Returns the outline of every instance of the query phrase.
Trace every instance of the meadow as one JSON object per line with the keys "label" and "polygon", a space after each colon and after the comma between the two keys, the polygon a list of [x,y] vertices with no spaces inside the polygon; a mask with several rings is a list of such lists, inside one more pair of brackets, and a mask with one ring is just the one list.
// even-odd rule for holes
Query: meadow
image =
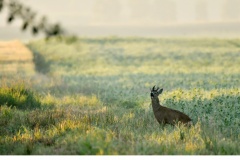
{"label": "meadow", "polygon": [[[124,38],[115,37],[91,38],[80,38],[66,37],[62,40],[56,39],[31,41],[27,45],[32,52],[34,57],[33,61],[35,66],[30,74],[25,71],[13,73],[0,71],[0,155],[23,155],[28,154],[37,155],[131,155],[240,155],[239,143],[240,139],[240,39],[194,38],[138,38],[134,37]],[[155,120],[151,106],[150,89],[154,85],[164,88],[163,93],[159,98],[162,105],[181,111],[190,116],[193,120],[194,125],[189,128],[181,125],[172,126],[168,125],[163,127]]]}

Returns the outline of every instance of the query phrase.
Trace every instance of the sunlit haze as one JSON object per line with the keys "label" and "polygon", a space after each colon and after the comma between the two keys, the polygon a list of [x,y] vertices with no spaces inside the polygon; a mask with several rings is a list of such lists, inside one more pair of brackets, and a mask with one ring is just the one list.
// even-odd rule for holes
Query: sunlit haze
{"label": "sunlit haze", "polygon": [[[205,28],[213,27],[213,25],[221,26],[226,23],[234,23],[235,26],[240,20],[240,0],[165,0],[92,0],[47,0],[21,0],[23,4],[30,6],[40,15],[47,15],[50,20],[55,22],[59,22],[71,31],[76,32],[80,32],[81,29],[83,35],[93,34],[98,35],[99,32],[109,34],[125,34],[127,35],[132,33],[131,29],[136,32],[135,27],[153,27],[152,34],[158,33],[154,31],[155,27],[170,27],[178,25],[183,26],[208,24]],[[7,15],[5,10],[5,13],[0,15],[1,20],[0,22],[0,26],[8,26],[5,20]],[[233,26],[231,24],[226,29],[231,31]],[[102,31],[96,31],[95,27],[101,27]],[[17,22],[16,22],[10,26],[21,25]],[[149,32],[150,28],[145,31]],[[138,33],[134,34],[138,36]],[[236,30],[237,27],[233,28]],[[143,31],[138,31],[142,33]]]}

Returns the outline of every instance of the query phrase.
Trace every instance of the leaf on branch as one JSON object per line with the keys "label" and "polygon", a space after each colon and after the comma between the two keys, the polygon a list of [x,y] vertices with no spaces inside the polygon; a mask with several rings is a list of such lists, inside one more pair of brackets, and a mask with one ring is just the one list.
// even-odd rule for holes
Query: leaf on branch
{"label": "leaf on branch", "polygon": [[29,24],[28,22],[24,22],[24,24],[22,26],[22,30],[26,30]]}
{"label": "leaf on branch", "polygon": [[11,13],[8,19],[8,23],[11,23],[14,19],[14,15],[12,14]]}
{"label": "leaf on branch", "polygon": [[34,35],[38,34],[38,28],[35,26],[32,27],[32,32]]}
{"label": "leaf on branch", "polygon": [[[36,20],[36,17],[37,13],[32,11],[31,8],[28,7],[23,4],[22,4],[16,0],[8,0],[10,1],[7,5],[9,12],[9,17],[7,18],[7,22],[10,23],[14,20],[18,18],[22,20],[22,23],[21,30],[24,31],[28,29],[30,29],[33,35],[37,35],[40,32],[45,32],[45,35],[48,37],[60,35],[64,34],[64,31],[60,25],[61,24],[54,24],[48,23],[47,19],[44,15],[40,20]],[[4,0],[0,0],[0,12],[4,4]]]}
{"label": "leaf on branch", "polygon": [[0,13],[3,7],[3,0],[0,0]]}

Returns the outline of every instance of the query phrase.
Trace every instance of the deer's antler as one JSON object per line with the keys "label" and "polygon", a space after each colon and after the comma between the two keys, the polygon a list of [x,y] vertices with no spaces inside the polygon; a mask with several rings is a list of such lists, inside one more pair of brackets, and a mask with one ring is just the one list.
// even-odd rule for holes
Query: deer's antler
{"label": "deer's antler", "polygon": [[155,91],[155,86],[157,85],[154,85],[152,89],[152,91]]}

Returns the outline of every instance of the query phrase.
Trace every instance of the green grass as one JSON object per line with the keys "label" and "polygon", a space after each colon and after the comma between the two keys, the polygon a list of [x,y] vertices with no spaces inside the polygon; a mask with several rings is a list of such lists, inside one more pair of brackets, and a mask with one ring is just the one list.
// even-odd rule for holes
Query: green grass
{"label": "green grass", "polygon": [[[240,39],[186,38],[160,38],[156,39],[144,38],[126,38],[109,37],[105,38],[65,38],[65,42],[54,39],[47,41],[42,40],[30,42],[28,46],[34,53],[34,58],[36,73],[32,75],[5,75],[0,75],[1,86],[0,91],[0,154],[78,154],[82,155],[89,154],[98,154],[149,155],[153,154],[162,155],[189,154],[206,155],[233,155],[240,154],[239,142],[240,138]],[[154,84],[164,88],[163,94],[159,97],[161,102],[164,106],[182,111],[191,117],[195,125],[189,128],[184,127],[180,125],[163,127],[158,124],[153,115],[150,98],[150,89]]]}

